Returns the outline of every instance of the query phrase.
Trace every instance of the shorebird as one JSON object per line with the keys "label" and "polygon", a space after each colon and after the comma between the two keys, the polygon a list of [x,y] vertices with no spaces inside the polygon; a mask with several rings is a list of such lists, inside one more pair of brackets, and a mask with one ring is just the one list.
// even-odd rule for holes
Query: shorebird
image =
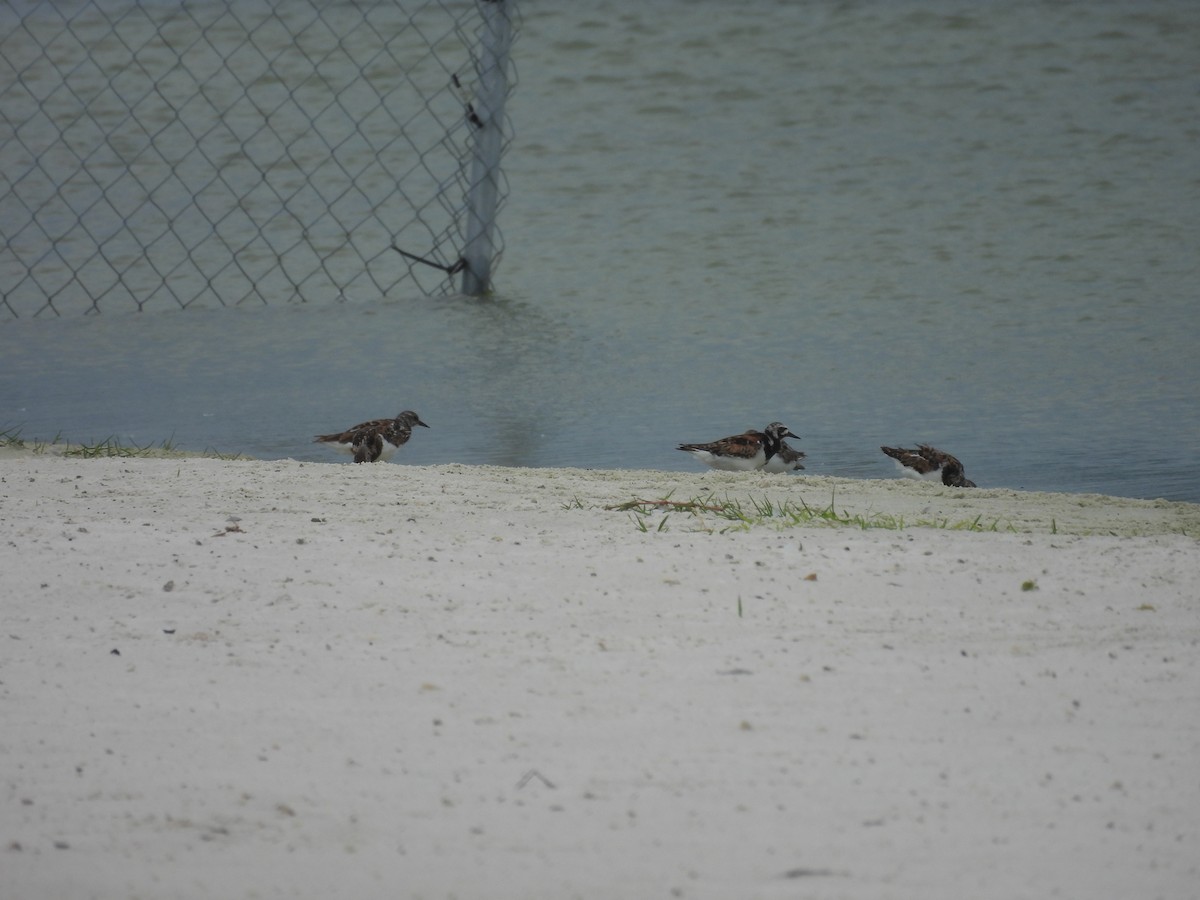
{"label": "shorebird", "polygon": [[789,436],[794,437],[782,423],[774,422],[767,426],[763,433],[774,434],[778,437],[779,447],[776,453],[767,459],[763,467],[763,471],[773,473],[787,473],[805,468],[801,461],[806,457],[806,453],[793,448],[783,440],[784,432]]}
{"label": "shorebird", "polygon": [[352,454],[354,463],[373,462],[390,458],[411,436],[413,425],[428,427],[414,411],[403,411],[393,419],[378,419],[361,423],[342,432],[315,436],[314,441],[333,445],[340,451]]}
{"label": "shorebird", "polygon": [[974,482],[966,479],[963,467],[959,460],[952,455],[920,443],[916,449],[907,449],[882,446],[881,451],[896,461],[902,475],[920,480],[939,481],[946,486],[961,487],[977,487]]}
{"label": "shorebird", "polygon": [[749,430],[741,434],[702,444],[680,444],[678,449],[689,453],[712,468],[731,471],[751,471],[763,468],[766,463],[779,452],[783,439],[787,437],[798,438],[780,423],[771,423],[764,432]]}

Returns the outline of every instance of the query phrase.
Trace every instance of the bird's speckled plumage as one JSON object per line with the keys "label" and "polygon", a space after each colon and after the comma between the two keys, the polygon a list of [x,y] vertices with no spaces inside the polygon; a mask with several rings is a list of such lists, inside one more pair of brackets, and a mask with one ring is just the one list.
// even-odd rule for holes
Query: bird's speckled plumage
{"label": "bird's speckled plumage", "polygon": [[352,454],[355,463],[374,462],[387,459],[409,440],[414,426],[428,427],[415,412],[408,410],[400,413],[393,419],[378,419],[360,423],[342,432],[315,436],[314,441],[333,445],[339,450]]}
{"label": "bird's speckled plumage", "polygon": [[764,429],[765,433],[770,434],[774,433],[780,442],[777,452],[767,459],[763,467],[763,471],[774,473],[786,473],[805,469],[801,461],[806,458],[806,453],[793,448],[783,440],[783,434],[800,439],[791,433],[782,423],[773,422]]}
{"label": "bird's speckled plumage", "polygon": [[729,471],[751,471],[763,468],[766,463],[778,453],[784,437],[798,438],[780,423],[772,423],[765,431],[749,430],[744,433],[701,444],[680,444],[678,449],[689,453],[712,468]]}
{"label": "bird's speckled plumage", "polygon": [[925,480],[940,481],[946,486],[959,487],[976,487],[975,483],[966,478],[964,469],[960,461],[950,454],[920,443],[916,449],[908,449],[883,446],[881,450],[887,455],[895,460],[902,474],[908,477]]}

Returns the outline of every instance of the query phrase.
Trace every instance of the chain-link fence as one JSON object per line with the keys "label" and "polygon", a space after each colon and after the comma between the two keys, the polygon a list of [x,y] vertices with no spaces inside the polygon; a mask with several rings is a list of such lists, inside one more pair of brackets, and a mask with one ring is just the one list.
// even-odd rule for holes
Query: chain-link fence
{"label": "chain-link fence", "polygon": [[[505,27],[504,41],[515,34],[516,0],[337,2],[321,0],[200,0],[183,4],[172,0],[5,0],[0,10],[0,316],[19,317],[118,311],[377,298],[399,290],[449,294],[463,265],[469,195],[485,171],[497,211],[508,193],[498,169],[471,163],[483,133],[502,155],[511,137],[502,100],[514,82],[508,55],[495,56],[495,22]],[[487,235],[491,263],[497,262],[503,248],[498,233]],[[480,91],[494,74],[500,74],[500,94]]]}

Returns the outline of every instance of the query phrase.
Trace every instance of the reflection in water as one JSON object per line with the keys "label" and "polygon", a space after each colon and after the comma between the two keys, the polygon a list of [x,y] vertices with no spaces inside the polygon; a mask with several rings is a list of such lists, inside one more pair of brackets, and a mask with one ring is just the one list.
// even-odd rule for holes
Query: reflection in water
{"label": "reflection in water", "polygon": [[464,438],[460,461],[522,466],[538,465],[543,454],[542,433],[558,415],[559,402],[569,403],[574,387],[569,365],[578,338],[534,307],[514,300],[480,300],[458,296],[439,301],[434,315],[427,315],[427,338],[441,365],[431,366],[436,376],[427,386],[444,409],[446,417]]}

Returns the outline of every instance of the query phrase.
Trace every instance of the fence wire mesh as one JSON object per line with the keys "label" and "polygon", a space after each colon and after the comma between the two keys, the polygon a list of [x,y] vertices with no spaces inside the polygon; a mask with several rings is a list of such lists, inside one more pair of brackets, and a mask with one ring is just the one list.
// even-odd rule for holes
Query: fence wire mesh
{"label": "fence wire mesh", "polygon": [[[479,115],[471,100],[480,69],[484,0],[418,3],[306,0],[54,0],[7,0],[0,8],[0,315],[11,317],[377,298],[412,286],[426,294],[451,293],[461,254],[472,141]],[[505,0],[504,15],[515,18],[515,0]],[[509,123],[502,121],[503,146],[512,140]],[[498,235],[494,247],[496,262],[504,249]],[[508,191],[501,175],[501,206]]]}

